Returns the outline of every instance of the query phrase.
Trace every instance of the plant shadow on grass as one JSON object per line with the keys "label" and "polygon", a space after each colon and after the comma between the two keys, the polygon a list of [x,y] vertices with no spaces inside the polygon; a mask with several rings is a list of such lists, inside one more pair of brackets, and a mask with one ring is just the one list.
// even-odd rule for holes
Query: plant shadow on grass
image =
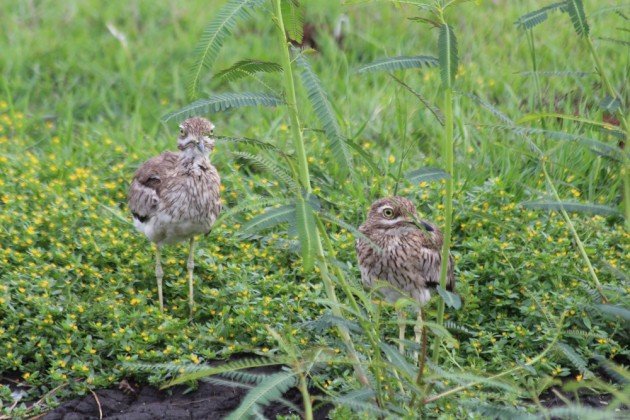
{"label": "plant shadow on grass", "polygon": [[[101,418],[116,419],[217,419],[226,417],[237,408],[250,389],[244,387],[223,385],[201,380],[193,391],[186,385],[180,385],[164,390],[150,385],[124,380],[116,386],[95,391],[91,394],[62,403],[59,407],[40,418],[44,420],[95,419]],[[275,418],[282,415],[299,414],[280,402],[274,402],[260,410],[266,418]],[[285,401],[301,408],[303,404],[300,392],[297,388],[291,388],[282,396]],[[273,374],[282,370],[281,365],[243,370],[246,372],[260,374]],[[314,419],[325,419],[332,408],[331,404],[315,407]],[[210,366],[250,358],[257,355],[242,353],[232,356],[229,360],[211,362]]]}

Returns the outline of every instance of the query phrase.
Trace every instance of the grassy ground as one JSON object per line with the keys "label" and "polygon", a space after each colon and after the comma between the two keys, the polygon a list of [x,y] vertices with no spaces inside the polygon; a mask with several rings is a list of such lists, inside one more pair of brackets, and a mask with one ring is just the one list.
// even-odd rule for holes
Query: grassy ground
{"label": "grassy ground", "polygon": [[[222,223],[198,248],[196,278],[197,311],[193,322],[188,322],[184,245],[171,247],[164,258],[166,314],[158,313],[151,245],[133,229],[124,204],[129,180],[140,161],[174,146],[175,127],[161,124],[159,117],[190,102],[185,93],[186,75],[199,34],[219,6],[205,2],[29,2],[8,0],[1,15],[0,66],[0,372],[27,385],[30,401],[49,395],[43,405],[54,405],[57,397],[84,393],[90,388],[107,386],[125,377],[124,361],[203,361],[243,351],[271,354],[279,350],[264,326],[271,325],[303,347],[331,342],[300,324],[324,314],[322,285],[316,274],[304,275],[291,238],[282,230],[253,238],[238,236],[240,225],[252,216],[246,213]],[[475,93],[515,119],[533,111],[566,113],[602,120],[597,104],[605,95],[595,73],[579,77],[541,76],[542,104],[538,104],[534,79],[519,73],[532,69],[525,35],[512,24],[521,15],[546,4],[540,1],[499,1],[464,4],[452,18],[460,46],[456,114],[456,181],[453,253],[457,262],[458,291],[466,301],[463,310],[447,313],[459,341],[449,344],[446,364],[486,373],[498,372],[541,353],[563,312],[567,315],[561,339],[588,365],[580,366],[570,354],[556,349],[517,381],[540,392],[558,380],[584,381],[594,373],[596,355],[628,362],[628,325],[597,310],[598,297],[565,221],[557,214],[524,209],[519,202],[545,197],[546,189],[539,163],[519,138],[505,131],[486,129],[497,119],[462,94]],[[356,177],[337,183],[326,140],[315,131],[305,132],[317,192],[340,218],[357,227],[372,199],[394,193],[396,173],[439,164],[440,127],[423,105],[386,75],[356,75],[351,69],[382,56],[435,54],[436,32],[407,18],[418,15],[413,8],[378,3],[340,4],[334,1],[307,5],[307,17],[317,28],[318,53],[309,57],[341,117],[345,134],[354,138],[388,176],[380,176],[359,163]],[[570,142],[535,139],[547,154],[552,176],[562,198],[617,207],[620,202],[619,164]],[[572,219],[613,305],[628,305],[630,241],[620,218],[574,214]],[[537,62],[540,70],[592,72],[592,62],[565,14],[555,12],[535,32]],[[212,158],[222,175],[227,208],[259,196],[283,197],[283,184],[230,155],[240,146],[220,144]],[[253,137],[291,148],[285,110],[245,108],[210,116],[220,135]],[[242,58],[277,60],[272,26],[264,16],[239,27],[212,68],[219,70]],[[413,198],[425,216],[443,224],[440,183],[412,185],[404,180],[397,193]],[[630,62],[626,47],[596,38],[597,48],[617,89],[627,87]],[[595,13],[605,5],[595,0],[584,2],[596,37],[618,37],[615,27],[625,22],[615,13]],[[439,72],[435,68],[398,75],[434,102],[438,99]],[[337,258],[357,277],[352,234],[331,227]],[[578,124],[550,119],[548,128],[582,133],[615,146],[615,137]],[[254,82],[220,83],[205,77],[201,97],[215,92],[260,89]],[[324,387],[344,390],[351,386],[351,370],[320,378]],[[330,35],[341,13],[349,15],[350,26],[340,47]],[[300,90],[306,128],[319,128]],[[431,409],[460,416],[464,409],[446,402]],[[12,404],[8,388],[0,386],[0,399],[6,408]],[[521,395],[505,394],[512,404],[522,404]],[[495,398],[495,394],[471,395],[465,397]],[[124,34],[122,42],[111,32]]]}

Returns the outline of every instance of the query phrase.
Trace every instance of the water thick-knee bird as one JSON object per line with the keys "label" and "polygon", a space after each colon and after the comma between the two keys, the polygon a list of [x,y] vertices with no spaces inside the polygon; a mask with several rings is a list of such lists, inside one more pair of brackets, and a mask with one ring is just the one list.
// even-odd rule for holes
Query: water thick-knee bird
{"label": "water thick-knee bird", "polygon": [[214,125],[205,118],[195,117],[186,120],[181,124],[178,139],[178,152],[167,151],[147,161],[139,167],[135,174],[128,193],[128,204],[134,218],[134,226],[156,245],[156,264],[155,268],[160,309],[163,310],[161,249],[163,245],[189,240],[188,273],[189,299],[190,313],[192,317],[194,303],[193,290],[194,247],[196,235],[209,233],[221,210],[220,191],[220,177],[216,169],[211,163],[209,157],[214,148]]}
{"label": "water thick-knee bird", "polygon": [[[366,221],[358,228],[373,244],[360,237],[356,241],[356,250],[363,284],[371,289],[379,279],[390,284],[395,288],[384,288],[380,291],[388,301],[393,303],[405,294],[423,305],[430,299],[429,287],[439,285],[441,262],[441,250],[443,242],[443,235],[435,225],[419,218],[414,203],[403,197],[390,197],[377,200],[371,205]],[[453,258],[449,256],[447,276],[447,289],[453,291],[455,284],[453,268]],[[403,343],[405,326],[403,314],[399,312],[399,350],[404,351]],[[416,340],[419,341],[419,330],[416,328]],[[417,315],[421,319],[421,309]]]}

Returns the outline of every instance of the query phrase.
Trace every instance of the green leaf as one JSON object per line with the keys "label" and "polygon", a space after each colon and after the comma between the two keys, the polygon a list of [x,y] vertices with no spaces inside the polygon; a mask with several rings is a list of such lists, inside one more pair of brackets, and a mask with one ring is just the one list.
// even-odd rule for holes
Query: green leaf
{"label": "green leaf", "polygon": [[623,131],[616,126],[608,123],[591,120],[577,116],[567,114],[549,113],[531,113],[533,114],[528,114],[522,117],[516,121],[517,124],[521,124],[526,122],[535,121],[545,118],[556,118],[564,120],[573,121],[589,125],[603,128],[612,132],[618,132],[623,134]]}
{"label": "green leaf", "polygon": [[433,67],[439,64],[438,59],[434,57],[421,55],[422,56],[402,56],[382,58],[357,68],[356,73],[363,73],[379,71],[386,71],[390,72],[412,68]]}
{"label": "green leaf", "polygon": [[300,5],[298,0],[282,0],[281,5],[281,10],[284,26],[289,39],[293,40],[299,44],[301,44],[303,39],[304,17],[302,8]]}
{"label": "green leaf", "polygon": [[535,11],[527,13],[519,18],[515,23],[516,26],[521,29],[528,30],[544,22],[548,17],[548,12],[560,9],[561,10],[566,10],[566,1],[555,3],[544,7]]}
{"label": "green leaf", "polygon": [[273,198],[256,196],[258,197],[249,198],[247,201],[242,202],[235,206],[223,209],[215,223],[215,225],[220,226],[222,222],[234,216],[235,215],[246,211],[257,210],[264,207],[268,207],[286,203],[287,199],[283,197],[281,198]]}
{"label": "green leaf", "polygon": [[566,357],[584,376],[586,378],[592,377],[593,373],[588,369],[588,365],[587,361],[570,346],[563,342],[559,342],[555,345],[563,352]]}
{"label": "green leaf", "polygon": [[400,353],[398,349],[386,343],[380,342],[380,347],[383,352],[394,368],[401,373],[405,375],[408,379],[413,380],[417,373],[417,368],[409,363],[404,356]]}
{"label": "green leaf", "polygon": [[296,212],[296,218],[298,237],[300,242],[303,261],[303,265],[304,271],[308,272],[312,270],[314,265],[314,261],[316,256],[316,241],[317,229],[312,207],[307,202],[303,197],[297,199],[295,208]]}
{"label": "green leaf", "polygon": [[296,384],[296,378],[294,374],[290,372],[281,372],[269,376],[247,394],[237,409],[228,416],[226,420],[236,420],[249,418],[252,411],[257,407],[267,405],[280,397],[287,391]]}
{"label": "green leaf", "polygon": [[291,175],[291,173],[275,162],[261,155],[257,155],[246,152],[238,152],[232,152],[232,154],[250,162],[255,166],[264,171],[270,172],[272,174],[279,180],[283,182],[293,190],[300,191],[297,183]]}
{"label": "green leaf", "polygon": [[205,377],[224,373],[237,370],[261,367],[281,365],[289,363],[287,358],[278,357],[274,359],[266,358],[254,358],[238,360],[217,366],[198,365],[192,364],[184,366],[179,366],[175,364],[152,364],[151,366],[156,369],[166,369],[176,372],[183,372],[182,374],[160,387],[163,389],[186,382],[201,379]]}
{"label": "green leaf", "polygon": [[192,103],[184,107],[179,110],[165,115],[162,119],[165,122],[174,119],[181,121],[191,116],[203,113],[225,111],[234,108],[249,106],[268,106],[273,107],[283,105],[284,101],[279,97],[263,93],[249,92],[243,93],[225,93],[217,94],[207,99],[199,100]]}
{"label": "green leaf", "polygon": [[295,216],[295,205],[283,205],[285,206],[267,208],[264,212],[256,216],[242,226],[242,231],[245,233],[254,233],[294,220]]}
{"label": "green leaf", "polygon": [[457,40],[455,34],[452,29],[448,24],[441,24],[438,42],[439,56],[439,64],[443,88],[450,88],[454,83],[458,67],[458,59]]}
{"label": "green leaf", "polygon": [[426,167],[410,171],[405,174],[405,178],[411,182],[414,183],[433,181],[450,178],[449,174],[441,169],[432,167]]}
{"label": "green leaf", "polygon": [[611,95],[606,95],[606,97],[600,102],[599,106],[604,110],[610,113],[612,113],[616,112],[619,108],[621,104],[619,98],[615,97],[614,99]]}
{"label": "green leaf", "polygon": [[271,150],[284,156],[290,156],[281,149],[275,145],[271,143],[262,140],[251,138],[242,137],[220,136],[215,135],[215,139],[219,142],[245,144],[251,145],[264,150]]}
{"label": "green leaf", "polygon": [[582,0],[566,0],[567,11],[570,17],[573,24],[575,30],[578,35],[582,37],[588,37],[590,29],[587,21]]}
{"label": "green leaf", "polygon": [[619,317],[627,321],[630,321],[630,310],[622,307],[608,304],[598,304],[594,306],[602,312],[610,316]]}
{"label": "green leaf", "polygon": [[194,54],[196,58],[190,72],[188,88],[189,95],[193,97],[197,91],[203,69],[210,69],[216,58],[225,40],[232,32],[238,21],[243,20],[248,17],[253,9],[263,4],[265,0],[230,0],[216,13],[213,19],[205,29],[200,40],[196,46]]}
{"label": "green leaf", "polygon": [[297,52],[296,59],[298,66],[302,69],[301,74],[303,83],[315,113],[322,126],[327,137],[331,144],[331,152],[341,171],[341,176],[346,176],[348,172],[352,172],[353,166],[352,157],[341,131],[338,121],[331,104],[318,76],[314,73],[308,61],[302,53]]}
{"label": "green leaf", "polygon": [[620,214],[619,211],[609,206],[569,201],[539,200],[534,201],[522,202],[521,205],[526,208],[550,210],[558,211],[563,209],[568,212],[588,213],[609,216],[616,216]]}
{"label": "green leaf", "polygon": [[451,307],[457,310],[461,308],[461,300],[460,296],[456,294],[446,290],[438,285],[436,289],[439,295],[443,300],[448,307]]}
{"label": "green leaf", "polygon": [[257,60],[253,60],[246,59],[237,62],[230,67],[214,75],[216,79],[222,79],[229,82],[258,73],[267,73],[280,72],[283,70],[281,65],[274,62],[270,62]]}
{"label": "green leaf", "polygon": [[430,103],[423,95],[412,88],[402,80],[396,77],[392,74],[389,75],[398,83],[417,98],[434,116],[443,127],[444,125],[444,116],[439,108]]}

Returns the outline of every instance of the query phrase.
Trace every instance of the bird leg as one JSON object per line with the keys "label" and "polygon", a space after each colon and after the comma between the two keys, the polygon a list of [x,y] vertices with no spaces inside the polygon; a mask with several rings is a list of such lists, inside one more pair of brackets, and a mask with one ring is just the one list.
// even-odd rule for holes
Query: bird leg
{"label": "bird leg", "polygon": [[190,240],[189,254],[187,263],[188,275],[189,297],[189,303],[190,317],[192,318],[193,313],[194,299],[193,281],[194,259],[194,248],[195,240],[193,236]]}
{"label": "bird leg", "polygon": [[163,292],[162,287],[163,275],[163,271],[161,263],[161,250],[159,245],[156,245],[156,261],[155,270],[157,282],[158,294],[160,310],[162,313],[164,309],[163,304]]}
{"label": "bird leg", "polygon": [[397,311],[398,322],[399,332],[399,352],[404,355],[404,346],[405,332],[406,326],[405,311],[402,309],[398,310]]}
{"label": "bird leg", "polygon": [[416,335],[414,340],[421,345],[420,354],[416,354],[419,369],[418,374],[416,381],[418,385],[422,385],[422,380],[424,367],[426,358],[427,344],[428,337],[427,336],[426,326],[424,325],[422,309],[420,307],[418,310],[418,316],[416,325],[414,329]]}

